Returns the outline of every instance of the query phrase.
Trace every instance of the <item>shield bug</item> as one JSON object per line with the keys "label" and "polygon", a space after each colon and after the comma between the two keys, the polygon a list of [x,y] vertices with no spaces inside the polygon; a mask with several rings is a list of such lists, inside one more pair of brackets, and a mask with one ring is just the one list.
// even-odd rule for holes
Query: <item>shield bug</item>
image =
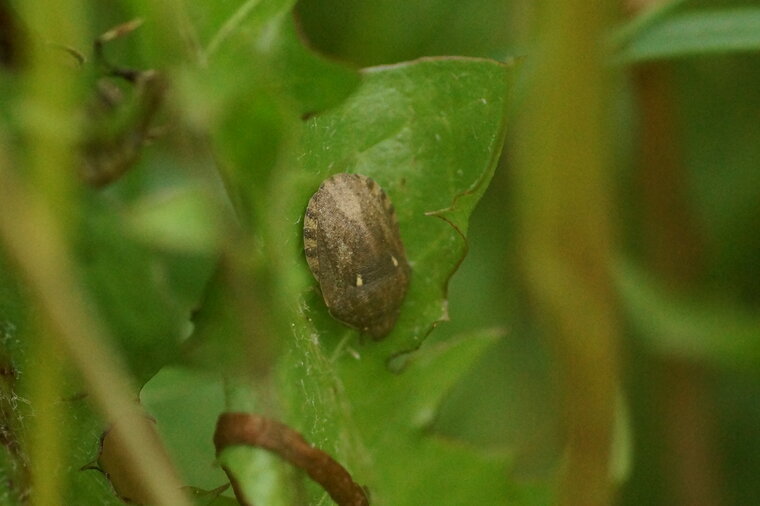
{"label": "shield bug", "polygon": [[393,206],[382,188],[372,179],[358,174],[338,173],[325,180],[309,201],[305,214],[303,235],[305,255],[311,271],[318,282],[327,308],[334,318],[377,339],[384,337],[394,326],[407,289],[411,271],[405,255]]}

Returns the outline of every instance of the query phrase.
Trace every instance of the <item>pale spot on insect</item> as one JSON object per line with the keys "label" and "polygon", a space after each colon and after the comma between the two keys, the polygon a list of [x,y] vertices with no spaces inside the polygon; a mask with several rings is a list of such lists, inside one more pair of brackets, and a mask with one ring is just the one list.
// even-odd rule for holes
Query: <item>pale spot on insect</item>
{"label": "pale spot on insect", "polygon": [[330,179],[331,184],[325,186],[332,194],[336,195],[335,203],[341,213],[345,216],[361,216],[362,206],[361,196],[356,194],[356,192],[351,192],[350,182],[336,179]]}
{"label": "pale spot on insect", "polygon": [[391,259],[394,266],[394,267],[398,267],[399,263],[395,256],[391,255]]}
{"label": "pale spot on insect", "polygon": [[364,283],[363,280],[362,276],[359,274],[357,274],[356,279],[356,286],[359,287],[363,286]]}

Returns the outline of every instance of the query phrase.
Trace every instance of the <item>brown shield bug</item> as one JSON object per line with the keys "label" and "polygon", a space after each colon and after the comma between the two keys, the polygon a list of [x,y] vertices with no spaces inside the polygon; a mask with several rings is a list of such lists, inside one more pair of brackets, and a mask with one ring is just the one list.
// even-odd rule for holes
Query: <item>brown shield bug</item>
{"label": "brown shield bug", "polygon": [[331,315],[342,322],[377,339],[384,337],[393,328],[406,293],[411,272],[401,239],[393,206],[382,188],[371,178],[359,174],[338,173],[325,180],[309,201],[305,214],[303,235],[305,254],[309,267],[320,286],[323,298]]}

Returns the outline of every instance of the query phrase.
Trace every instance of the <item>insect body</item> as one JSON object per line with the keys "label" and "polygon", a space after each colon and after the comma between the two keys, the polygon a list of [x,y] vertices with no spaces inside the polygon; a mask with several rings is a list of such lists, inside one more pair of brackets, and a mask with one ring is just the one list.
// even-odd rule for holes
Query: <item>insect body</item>
{"label": "insect body", "polygon": [[411,271],[406,258],[392,204],[382,189],[370,178],[356,174],[339,173],[325,180],[309,201],[304,220],[304,250],[309,267],[319,283],[324,300],[332,316],[348,325],[379,339],[388,334],[394,325],[406,292]]}

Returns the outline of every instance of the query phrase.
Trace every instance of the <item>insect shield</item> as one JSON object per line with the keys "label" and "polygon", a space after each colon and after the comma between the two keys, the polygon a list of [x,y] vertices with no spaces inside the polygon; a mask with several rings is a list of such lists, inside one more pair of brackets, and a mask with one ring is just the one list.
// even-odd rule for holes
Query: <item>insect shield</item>
{"label": "insect shield", "polygon": [[370,178],[356,174],[340,173],[326,179],[309,201],[304,220],[304,246],[307,262],[320,287],[326,305],[332,317],[377,339],[384,337],[393,328],[406,292],[411,271],[406,258],[393,206],[380,186]]}

